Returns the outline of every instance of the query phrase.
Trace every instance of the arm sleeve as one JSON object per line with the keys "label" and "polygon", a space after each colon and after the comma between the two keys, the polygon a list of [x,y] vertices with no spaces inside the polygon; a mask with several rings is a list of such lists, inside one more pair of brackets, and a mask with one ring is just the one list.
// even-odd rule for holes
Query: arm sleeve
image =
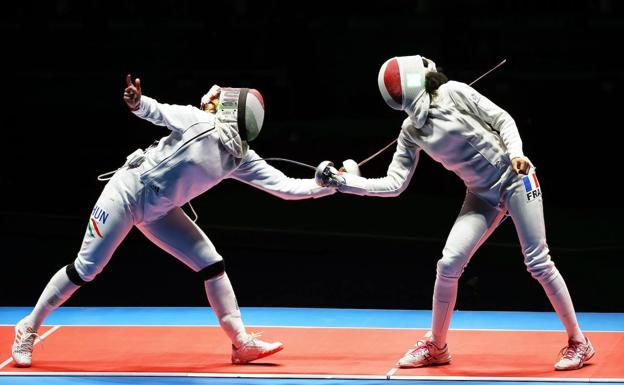
{"label": "arm sleeve", "polygon": [[258,154],[249,148],[240,167],[232,173],[231,177],[242,182],[286,200],[298,200],[310,198],[317,198],[333,194],[335,190],[331,188],[327,188],[319,187],[313,178],[309,179],[300,179],[287,177],[284,173],[262,160]]}
{"label": "arm sleeve", "polygon": [[140,104],[138,109],[132,112],[137,116],[159,126],[165,126],[173,131],[183,132],[189,127],[195,123],[202,120],[198,113],[203,111],[189,105],[185,106],[160,103],[155,99],[142,95]]}
{"label": "arm sleeve", "polygon": [[339,191],[358,195],[386,197],[394,197],[400,195],[408,186],[417,165],[421,149],[415,144],[410,141],[406,132],[406,128],[403,128],[397,141],[397,146],[391,162],[388,168],[386,176],[381,178],[365,178],[351,174],[345,173],[341,175],[344,177],[345,183],[339,187]]}
{"label": "arm sleeve", "polygon": [[457,82],[453,82],[450,95],[459,107],[475,115],[492,127],[500,136],[507,149],[511,159],[518,157],[524,157],[522,146],[522,142],[514,119],[504,110],[469,86],[465,84]]}

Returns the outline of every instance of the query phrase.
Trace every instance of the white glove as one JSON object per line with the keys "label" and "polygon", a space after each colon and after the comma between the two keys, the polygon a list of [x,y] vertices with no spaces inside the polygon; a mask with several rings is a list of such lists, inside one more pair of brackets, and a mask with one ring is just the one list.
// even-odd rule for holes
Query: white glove
{"label": "white glove", "polygon": [[344,184],[344,178],[340,175],[338,170],[334,166],[333,162],[329,161],[324,161],[319,164],[316,170],[315,175],[315,180],[318,185],[322,187],[331,187],[336,188]]}
{"label": "white glove", "polygon": [[361,176],[361,171],[360,173],[359,165],[355,161],[351,159],[346,159],[348,160],[343,161],[341,170],[343,170],[348,173],[359,176]]}
{"label": "white glove", "polygon": [[[319,186],[336,188],[340,192],[353,194],[356,195],[367,195],[368,191],[367,188],[367,179],[349,172],[338,172],[331,161],[325,161],[320,163],[316,170],[315,177],[315,181]],[[343,163],[343,165],[348,167],[348,164]],[[359,172],[359,169],[355,170]]]}

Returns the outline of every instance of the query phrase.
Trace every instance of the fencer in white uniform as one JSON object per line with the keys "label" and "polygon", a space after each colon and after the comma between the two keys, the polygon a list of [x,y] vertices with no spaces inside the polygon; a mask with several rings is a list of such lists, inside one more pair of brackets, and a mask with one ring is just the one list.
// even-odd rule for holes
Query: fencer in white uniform
{"label": "fencer in white uniform", "polygon": [[104,268],[114,252],[133,226],[137,227],[147,238],[194,270],[204,280],[207,297],[223,329],[232,342],[232,362],[236,364],[246,363],[282,350],[282,344],[265,342],[246,332],[232,286],[225,271],[223,259],[206,235],[181,209],[183,205],[226,178],[235,179],[284,199],[290,200],[322,197],[333,193],[335,189],[319,187],[313,179],[291,179],[261,159],[247,144],[259,134],[264,118],[264,103],[261,94],[255,89],[214,87],[202,100],[202,110],[195,107],[163,104],[141,94],[140,79],[133,80],[128,76],[124,99],[135,115],[158,125],[167,127],[171,132],[146,150],[139,150],[129,156],[126,163],[116,171],[105,187],[91,214],[81,248],[75,261],[58,271],[45,288],[32,312],[16,325],[16,337],[11,353],[16,366],[30,367],[33,346],[37,331],[47,315],[62,304],[82,285],[93,280]]}
{"label": "fencer in white uniform", "polygon": [[433,299],[432,338],[422,340],[397,363],[402,367],[417,367],[451,362],[446,341],[452,312],[456,301],[458,281],[471,257],[497,226],[508,212],[515,225],[527,269],[542,286],[568,334],[568,344],[555,368],[559,370],[578,369],[594,354],[592,345],[579,328],[570,295],[563,279],[550,257],[546,240],[541,191],[534,167],[523,154],[522,143],[515,122],[509,114],[467,84],[448,80],[442,73],[437,72],[433,61],[417,55],[392,58],[384,63],[379,73],[378,84],[384,100],[394,109],[405,111],[408,116],[403,122],[394,155],[384,178],[369,179],[347,172],[339,172],[325,162],[317,173],[320,185],[334,185],[342,192],[360,195],[388,197],[397,196],[408,186],[417,165],[421,150],[461,178],[467,189],[464,203],[448,237],[438,264]]}

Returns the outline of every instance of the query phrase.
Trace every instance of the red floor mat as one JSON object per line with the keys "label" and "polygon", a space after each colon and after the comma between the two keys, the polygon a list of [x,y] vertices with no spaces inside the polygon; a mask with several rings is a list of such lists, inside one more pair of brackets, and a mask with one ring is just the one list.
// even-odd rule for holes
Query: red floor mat
{"label": "red floor mat", "polygon": [[558,359],[558,353],[566,343],[566,335],[562,332],[495,331],[450,331],[448,340],[452,361],[452,365],[412,369],[401,369],[396,372],[396,376],[443,376],[476,377],[519,377],[544,378],[624,378],[624,368],[621,364],[624,360],[624,333],[606,332],[586,332],[596,351],[595,356],[580,370],[561,372],[554,371],[553,366]]}
{"label": "red floor mat", "polygon": [[[216,327],[115,327],[63,326],[51,334],[35,351],[35,365],[28,369],[18,369],[9,363],[1,372],[139,372],[206,373],[276,375],[385,376],[393,367],[395,362],[424,331],[399,329],[292,328],[264,327],[263,339],[284,342],[285,350],[250,365],[237,366],[229,364],[230,345],[223,332]],[[597,352],[587,367],[577,371],[555,372],[552,366],[557,358],[557,352],[565,343],[564,332],[490,331],[450,331],[449,344],[453,360],[452,365],[396,371],[395,376],[508,377],[552,378],[624,378],[624,369],[620,364],[624,359],[624,333],[604,332],[587,332]],[[0,341],[5,348],[6,357],[0,356],[1,362],[9,357],[12,327],[1,327]]]}

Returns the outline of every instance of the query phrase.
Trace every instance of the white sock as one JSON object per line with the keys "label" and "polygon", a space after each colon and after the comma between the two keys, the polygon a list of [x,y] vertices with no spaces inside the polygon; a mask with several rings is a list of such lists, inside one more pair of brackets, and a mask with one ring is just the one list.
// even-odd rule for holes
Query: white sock
{"label": "white sock", "polygon": [[585,338],[579,327],[576,317],[574,307],[567,287],[563,278],[557,270],[554,279],[547,283],[543,283],[542,285],[552,305],[564,326],[570,340],[585,343]]}
{"label": "white sock", "polygon": [[458,278],[445,277],[438,274],[436,278],[434,289],[432,312],[432,340],[437,347],[442,348],[446,345],[447,334],[450,324],[451,316],[456,302],[458,285]]}
{"label": "white sock", "polygon": [[37,331],[45,319],[51,312],[60,306],[80,287],[71,282],[66,272],[66,267],[63,267],[53,276],[43,291],[38,301],[30,315],[28,317],[31,322],[34,329]]}
{"label": "white sock", "polygon": [[221,326],[232,342],[235,347],[240,347],[247,339],[247,334],[241,318],[241,313],[230,281],[226,273],[216,277],[205,281],[205,289],[209,302],[219,321]]}

